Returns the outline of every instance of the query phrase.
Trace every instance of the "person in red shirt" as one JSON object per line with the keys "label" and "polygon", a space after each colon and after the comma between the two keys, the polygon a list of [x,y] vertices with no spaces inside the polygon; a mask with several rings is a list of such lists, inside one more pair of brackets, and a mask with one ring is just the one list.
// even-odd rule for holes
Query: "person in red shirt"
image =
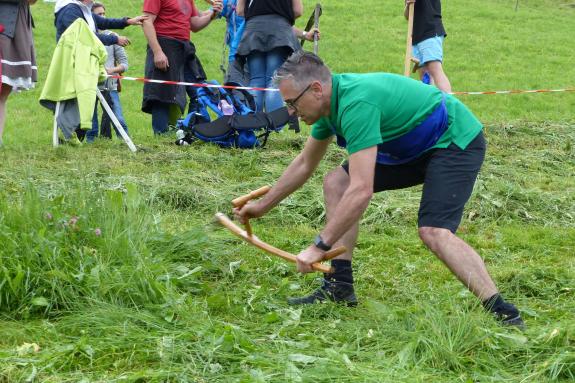
{"label": "person in red shirt", "polygon": [[[206,27],[222,9],[222,0],[214,0],[211,10],[200,13],[196,7],[193,0],[144,0],[143,13],[149,17],[143,24],[143,30],[148,42],[145,69],[145,78],[173,81],[184,81],[184,77],[201,77],[203,71],[197,63],[194,46],[190,41],[190,31],[197,32]],[[170,111],[177,106],[183,114],[187,100],[184,86],[177,86],[149,83],[145,83],[143,93],[142,111],[152,114],[152,127],[155,134],[167,133],[169,121]]]}

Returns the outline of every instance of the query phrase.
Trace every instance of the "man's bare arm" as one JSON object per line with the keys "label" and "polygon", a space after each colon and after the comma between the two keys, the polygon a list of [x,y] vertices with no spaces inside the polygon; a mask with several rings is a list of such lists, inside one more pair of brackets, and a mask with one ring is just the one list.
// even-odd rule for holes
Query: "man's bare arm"
{"label": "man's bare arm", "polygon": [[157,68],[163,70],[168,70],[169,62],[160,45],[158,41],[156,31],[154,26],[154,22],[157,16],[153,14],[144,12],[143,13],[149,17],[143,21],[142,27],[144,34],[153,53],[154,57],[154,63]]}
{"label": "man's bare arm", "polygon": [[192,32],[198,32],[206,27],[215,18],[218,13],[222,11],[223,7],[221,0],[212,0],[212,7],[210,10],[203,12],[198,12],[199,16],[194,16],[190,18],[190,28]]}
{"label": "man's bare arm", "polygon": [[245,0],[238,0],[236,6],[236,12],[238,16],[245,17]]}
{"label": "man's bare arm", "polygon": [[369,204],[373,194],[373,183],[377,154],[377,145],[355,153],[350,156],[349,161],[349,167],[350,183],[337,206],[335,213],[321,233],[321,236],[324,242],[331,245],[341,238],[355,223],[359,221],[363,213]]}
{"label": "man's bare arm", "polygon": [[407,21],[409,17],[409,5],[410,3],[414,3],[415,5],[416,0],[405,0],[404,16]]}
{"label": "man's bare arm", "polygon": [[293,160],[276,183],[266,195],[260,200],[253,203],[249,203],[243,208],[234,212],[239,220],[245,224],[245,219],[261,217],[278,204],[289,195],[302,186],[311,176],[324,156],[326,152],[331,139],[319,140],[309,137],[302,152]]}

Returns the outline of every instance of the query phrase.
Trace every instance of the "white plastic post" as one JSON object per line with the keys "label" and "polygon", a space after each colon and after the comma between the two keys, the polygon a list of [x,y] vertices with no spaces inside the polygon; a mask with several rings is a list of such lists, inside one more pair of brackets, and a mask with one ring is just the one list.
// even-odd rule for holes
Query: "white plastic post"
{"label": "white plastic post", "polygon": [[106,111],[120,134],[132,152],[136,152],[137,149],[127,133],[126,133],[115,115],[99,89],[97,89],[97,95],[102,105]]}
{"label": "white plastic post", "polygon": [[58,130],[57,119],[59,112],[60,106],[60,102],[59,100],[56,104],[55,112],[54,115],[53,134],[52,139],[53,137],[53,146],[54,148],[58,147],[59,144],[58,139]]}

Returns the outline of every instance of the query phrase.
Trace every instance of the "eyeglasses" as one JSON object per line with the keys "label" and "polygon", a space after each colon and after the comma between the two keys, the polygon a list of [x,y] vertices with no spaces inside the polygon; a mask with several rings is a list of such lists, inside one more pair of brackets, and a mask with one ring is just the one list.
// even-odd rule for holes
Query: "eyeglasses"
{"label": "eyeglasses", "polygon": [[284,105],[290,109],[293,109],[297,114],[298,110],[296,104],[299,99],[311,88],[312,83],[310,83],[298,96],[291,100],[286,100],[284,101]]}

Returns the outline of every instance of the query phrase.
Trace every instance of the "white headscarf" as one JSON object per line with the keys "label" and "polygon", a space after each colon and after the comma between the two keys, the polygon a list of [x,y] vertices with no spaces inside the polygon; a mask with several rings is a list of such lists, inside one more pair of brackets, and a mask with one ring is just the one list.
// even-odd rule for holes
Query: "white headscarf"
{"label": "white headscarf", "polygon": [[85,4],[80,0],[57,0],[55,7],[54,13],[58,12],[64,7],[70,4],[78,5],[81,9],[84,16],[84,18],[87,22],[90,28],[94,32],[96,32],[96,25],[92,15],[91,9],[93,2],[91,1],[89,6]]}

